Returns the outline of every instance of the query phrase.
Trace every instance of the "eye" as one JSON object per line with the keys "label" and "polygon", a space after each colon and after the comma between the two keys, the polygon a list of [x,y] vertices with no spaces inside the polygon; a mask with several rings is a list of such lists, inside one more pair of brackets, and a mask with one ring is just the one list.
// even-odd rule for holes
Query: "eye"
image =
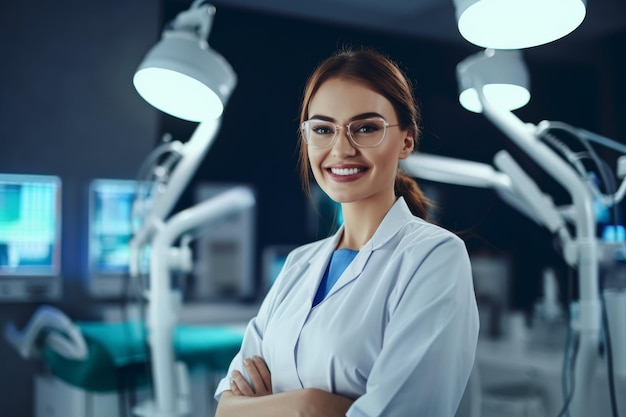
{"label": "eye", "polygon": [[382,129],[383,127],[381,123],[377,121],[366,120],[357,123],[351,128],[352,132],[358,134],[363,134],[374,133]]}
{"label": "eye", "polygon": [[314,123],[310,125],[310,128],[311,132],[317,135],[323,135],[334,134],[334,126],[330,124],[326,123]]}

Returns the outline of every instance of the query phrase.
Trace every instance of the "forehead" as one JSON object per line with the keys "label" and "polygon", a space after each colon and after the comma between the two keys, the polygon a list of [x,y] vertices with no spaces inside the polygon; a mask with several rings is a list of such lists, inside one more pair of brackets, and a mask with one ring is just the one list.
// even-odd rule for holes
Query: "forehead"
{"label": "forehead", "polygon": [[386,118],[391,118],[394,113],[393,105],[382,95],[376,91],[368,84],[362,81],[348,78],[333,78],[324,82],[313,96],[310,102],[308,116],[319,115],[329,116],[338,120],[348,119],[355,115],[371,112],[375,112],[380,114]]}

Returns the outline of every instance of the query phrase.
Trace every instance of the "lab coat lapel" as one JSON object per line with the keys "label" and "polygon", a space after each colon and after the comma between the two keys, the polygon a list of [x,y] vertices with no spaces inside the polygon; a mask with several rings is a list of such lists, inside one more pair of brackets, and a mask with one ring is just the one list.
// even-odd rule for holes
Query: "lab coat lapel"
{"label": "lab coat lapel", "polygon": [[309,306],[312,306],[313,301],[324,273],[327,267],[331,257],[343,233],[343,225],[332,238],[328,239],[326,243],[321,247],[320,252],[316,255],[314,259],[310,261],[310,266],[308,272],[310,276],[306,283],[306,289],[307,299],[309,303]]}
{"label": "lab coat lapel", "polygon": [[286,355],[280,358],[277,358],[279,362],[286,361],[287,366],[283,367],[284,371],[282,377],[287,382],[287,386],[298,386],[302,387],[302,382],[298,373],[298,346],[300,335],[310,315],[313,301],[319,285],[331,255],[334,250],[343,230],[339,230],[335,236],[330,238],[320,247],[319,251],[315,253],[314,257],[303,265],[298,273],[304,280],[300,289],[297,294],[292,297],[291,302],[299,302],[305,304],[296,306],[289,310],[294,312],[289,321],[290,323],[289,328],[285,328],[284,335],[289,339],[286,343],[292,350],[292,355]]}
{"label": "lab coat lapel", "polygon": [[[373,252],[386,244],[401,228],[409,219],[413,217],[403,197],[400,197],[387,213],[380,225],[370,240],[360,249],[358,254],[346,269],[330,291],[326,298],[327,299],[342,288],[357,278],[362,272],[370,257]],[[333,248],[334,249],[338,240],[336,238]],[[318,289],[316,285],[315,291]]]}
{"label": "lab coat lapel", "polygon": [[335,293],[358,277],[363,270],[372,252],[372,245],[369,243],[359,250],[359,252],[355,258],[344,271],[338,280],[331,289],[325,299],[332,297]]}

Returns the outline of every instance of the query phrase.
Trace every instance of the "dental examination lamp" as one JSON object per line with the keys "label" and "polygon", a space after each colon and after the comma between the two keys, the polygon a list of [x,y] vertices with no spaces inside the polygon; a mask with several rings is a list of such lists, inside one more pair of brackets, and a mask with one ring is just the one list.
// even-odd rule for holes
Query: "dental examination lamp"
{"label": "dental examination lamp", "polygon": [[565,36],[577,28],[582,22],[586,14],[586,0],[453,0],[455,6],[457,23],[459,32],[465,39],[474,44],[485,48],[506,49],[520,49],[532,47],[552,42]]}
{"label": "dental examination lamp", "polygon": [[[190,271],[191,257],[184,234],[248,208],[254,204],[254,196],[246,188],[235,188],[169,217],[171,211],[210,147],[219,129],[223,110],[236,84],[236,75],[225,59],[210,48],[207,41],[215,11],[212,5],[197,0],[165,27],[161,39],[147,54],[134,75],[133,83],[141,97],[158,109],[177,118],[199,123],[187,143],[173,142],[158,146],[140,169],[140,177],[147,172],[151,175],[151,195],[133,210],[141,213],[141,223],[130,242],[130,276],[136,279],[142,272],[140,259],[146,248],[150,248],[149,285],[147,292],[147,324],[154,388],[154,399],[136,407],[135,414],[145,416],[168,417],[187,415],[190,409],[186,370],[182,363],[176,363],[173,344],[173,334],[182,300],[181,293],[171,288],[170,273],[174,270]],[[181,248],[172,247],[180,240]]]}
{"label": "dental examination lamp", "polygon": [[[614,195],[603,196],[593,181],[589,181],[588,174],[561,141],[549,141],[548,129],[572,130],[581,137],[586,136],[582,130],[576,130],[555,122],[542,122],[537,126],[523,122],[510,111],[519,107],[521,101],[503,102],[497,97],[497,89],[502,88],[511,90],[510,85],[522,80],[522,87],[527,88],[527,75],[520,51],[487,49],[457,64],[457,73],[461,104],[470,111],[481,112],[537,164],[568,192],[572,200],[572,206],[565,210],[556,208],[551,199],[547,198],[507,153],[500,152],[495,159],[496,165],[509,176],[515,193],[534,215],[560,239],[565,261],[578,272],[579,308],[578,318],[569,324],[576,329],[579,341],[575,365],[575,375],[576,387],[571,398],[570,415],[574,417],[585,417],[593,414],[584,398],[590,391],[590,386],[598,355],[601,325],[601,305],[599,295],[599,246],[596,236],[594,202],[601,201],[604,206],[615,205],[623,198],[624,183]],[[576,235],[571,237],[567,226],[569,221]],[[507,74],[513,76],[512,80],[506,81]],[[618,167],[618,173],[623,176],[623,169]],[[504,69],[507,73],[497,73],[498,69]],[[623,157],[618,165],[623,165]]]}
{"label": "dental examination lamp", "polygon": [[207,41],[216,9],[204,1],[195,0],[188,10],[182,12],[163,31],[162,38],[148,53],[134,75],[133,83],[138,93],[151,105],[168,114],[189,121],[199,122],[209,118],[218,118],[222,113],[225,105],[236,84],[236,76],[228,62],[219,54],[210,48]]}

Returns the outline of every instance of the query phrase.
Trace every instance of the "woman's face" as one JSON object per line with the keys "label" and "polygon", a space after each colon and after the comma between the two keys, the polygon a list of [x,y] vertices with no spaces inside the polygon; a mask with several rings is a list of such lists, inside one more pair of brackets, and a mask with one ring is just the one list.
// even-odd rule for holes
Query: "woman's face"
{"label": "woman's face", "polygon": [[394,184],[398,161],[407,157],[413,149],[414,141],[407,131],[397,126],[389,126],[381,143],[373,147],[358,147],[348,138],[346,124],[366,118],[381,117],[390,125],[397,125],[398,121],[394,108],[386,98],[373,90],[365,83],[353,79],[341,78],[334,78],[323,83],[313,97],[309,106],[308,118],[326,120],[343,127],[339,128],[334,143],[327,148],[317,148],[308,143],[307,147],[309,162],[316,181],[325,193],[333,200],[340,203],[369,202],[388,206],[395,201]]}

